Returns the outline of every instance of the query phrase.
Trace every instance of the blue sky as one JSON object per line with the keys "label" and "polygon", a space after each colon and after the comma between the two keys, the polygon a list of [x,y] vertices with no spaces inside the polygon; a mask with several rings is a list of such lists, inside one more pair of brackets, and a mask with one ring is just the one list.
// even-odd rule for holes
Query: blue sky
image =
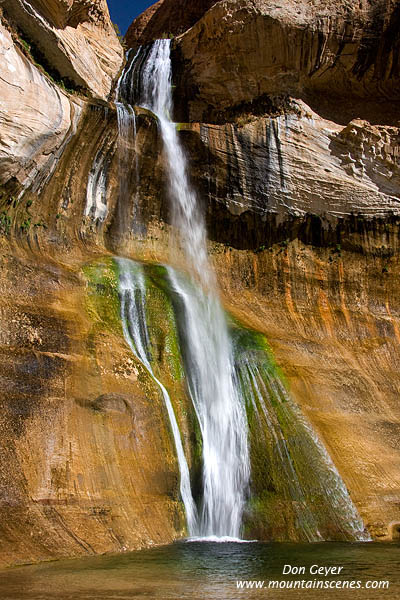
{"label": "blue sky", "polygon": [[108,6],[110,11],[111,19],[114,23],[118,24],[120,30],[123,35],[125,35],[126,31],[134,18],[143,12],[147,8],[156,2],[158,0],[107,0]]}

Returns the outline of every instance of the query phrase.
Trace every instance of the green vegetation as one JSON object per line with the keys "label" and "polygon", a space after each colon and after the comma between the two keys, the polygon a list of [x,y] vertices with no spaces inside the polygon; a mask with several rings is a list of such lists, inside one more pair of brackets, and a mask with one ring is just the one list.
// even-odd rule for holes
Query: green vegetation
{"label": "green vegetation", "polygon": [[10,233],[11,227],[11,217],[4,211],[3,210],[0,214],[0,234],[3,235],[7,235]]}
{"label": "green vegetation", "polygon": [[24,35],[21,31],[17,31],[14,35],[26,54],[37,68],[55,84],[69,94],[79,94],[87,96],[87,91],[81,87],[76,85],[73,81],[68,78],[62,77],[58,71],[52,67],[38,46],[32,41],[24,37]]}
{"label": "green vegetation", "polygon": [[39,221],[35,223],[34,222],[34,226],[35,228],[42,227],[43,229],[47,229],[47,224],[43,221]]}
{"label": "green vegetation", "polygon": [[29,230],[31,226],[31,217],[28,217],[21,223],[20,228],[23,233],[28,233]]}
{"label": "green vegetation", "polygon": [[183,368],[181,360],[177,328],[174,312],[169,293],[169,287],[166,278],[165,267],[150,265],[145,265],[148,313],[148,323],[150,335],[153,341],[153,346],[158,348],[158,365],[155,365],[155,369],[165,367],[174,381],[182,381],[184,374]]}
{"label": "green vegetation", "polygon": [[117,23],[112,23],[114,30],[117,36],[120,43],[124,50],[128,49],[127,48],[127,45],[125,41],[124,37],[121,32]]}
{"label": "green vegetation", "polygon": [[83,271],[88,283],[88,290],[86,304],[87,311],[94,325],[96,330],[104,328],[119,335],[123,335],[120,317],[120,310],[118,288],[118,277],[116,263],[110,258],[97,263],[90,264],[83,267]]}
{"label": "green vegetation", "polygon": [[21,37],[20,38],[20,42],[26,51],[27,53],[31,54],[31,47],[29,43]]}
{"label": "green vegetation", "polygon": [[[252,468],[251,499],[245,517],[246,532],[250,537],[267,536],[273,531],[274,539],[314,539],[318,529],[328,535],[329,523],[335,522],[331,513],[335,508],[331,500],[327,501],[326,486],[330,486],[330,474],[315,440],[297,406],[292,401],[288,393],[288,385],[281,370],[277,365],[270,347],[264,335],[242,325],[239,321],[229,316],[229,325],[233,346],[236,380],[246,404]],[[188,396],[184,371],[185,349],[182,334],[183,323],[180,319],[180,306],[171,289],[165,266],[146,264],[142,266],[146,284],[146,319],[149,338],[149,357],[154,373],[168,390],[190,460],[193,490],[195,497],[201,490],[202,440],[196,415]],[[93,324],[90,336],[91,352],[96,352],[96,336],[107,331],[124,340],[121,322],[118,277],[118,265],[111,257],[84,267],[83,271],[88,284],[86,304],[88,314]],[[132,356],[135,361],[140,388],[152,399],[159,395],[153,380],[141,363]]]}
{"label": "green vegetation", "polygon": [[341,245],[342,244],[338,243],[335,248],[334,251],[340,258],[341,256]]}

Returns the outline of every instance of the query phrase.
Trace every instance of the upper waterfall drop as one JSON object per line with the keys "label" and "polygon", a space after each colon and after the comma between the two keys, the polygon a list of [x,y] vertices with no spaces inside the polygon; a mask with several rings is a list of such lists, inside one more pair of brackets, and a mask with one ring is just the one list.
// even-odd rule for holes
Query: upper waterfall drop
{"label": "upper waterfall drop", "polygon": [[203,216],[200,210],[195,192],[190,183],[187,160],[177,133],[176,125],[171,119],[173,112],[172,85],[172,74],[170,52],[171,40],[167,39],[156,40],[144,56],[138,56],[133,72],[134,82],[131,88],[136,90],[137,97],[136,101],[142,106],[150,110],[157,116],[163,141],[168,174],[173,224],[178,232],[183,251],[189,267],[204,285],[214,287],[215,282],[213,272],[209,264],[207,253],[207,235]]}
{"label": "upper waterfall drop", "polygon": [[[117,111],[118,133],[118,143],[117,147],[119,168],[119,202],[118,206],[120,227],[131,231],[142,236],[145,232],[140,214],[139,190],[140,186],[139,159],[136,144],[137,126],[136,115],[133,103],[134,91],[132,85],[131,71],[139,54],[140,48],[134,55],[131,49],[126,53],[127,65],[121,74],[116,87],[115,96],[115,103]],[[134,170],[135,191],[132,203],[128,202],[129,196],[129,180],[128,173],[133,173]],[[132,170],[132,151],[134,151],[134,165]]]}

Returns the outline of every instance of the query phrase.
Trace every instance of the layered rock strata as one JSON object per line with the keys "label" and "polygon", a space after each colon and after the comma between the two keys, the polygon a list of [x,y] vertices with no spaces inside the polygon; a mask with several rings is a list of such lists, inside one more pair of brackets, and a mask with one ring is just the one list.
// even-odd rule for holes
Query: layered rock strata
{"label": "layered rock strata", "polygon": [[[190,158],[191,174],[207,218],[211,251],[226,306],[248,326],[265,333],[290,386],[290,391],[325,443],[373,537],[383,540],[400,517],[398,373],[400,310],[398,296],[399,208],[399,132],[395,107],[386,102],[397,98],[396,3],[337,4],[296,2],[222,1],[180,28],[192,27],[175,40],[176,86],[183,99],[177,106],[180,134]],[[8,18],[2,31],[0,142],[1,326],[1,512],[2,564],[129,549],[172,540],[184,532],[183,510],[178,498],[178,471],[165,413],[159,395],[134,361],[119,330],[113,327],[118,320],[104,284],[85,266],[113,253],[156,262],[176,261],[169,253],[170,231],[166,171],[157,124],[150,112],[136,108],[137,137],[128,148],[127,196],[118,193],[120,183],[117,117],[114,104],[70,93],[51,80],[25,53]],[[59,34],[96,30],[109,14],[91,17],[91,2],[35,3],[30,4],[43,16],[34,25],[46,41],[46,57],[60,56]],[[105,51],[97,55],[98,66],[109,51],[115,57],[94,85],[68,54],[56,65],[62,75],[105,99],[123,54],[99,34]],[[130,218],[139,206],[141,235],[132,231]],[[255,534],[273,538],[275,531],[257,522]],[[159,355],[164,357],[163,332],[160,325]],[[46,38],[49,22],[58,33]],[[90,298],[101,298],[102,311]]]}
{"label": "layered rock strata", "polygon": [[107,99],[113,82],[123,62],[123,51],[109,16],[106,0],[65,0],[58,2],[44,2],[40,0],[9,0],[4,8],[6,16],[18,29],[24,40],[31,48],[32,53],[60,78],[67,80],[70,84],[88,92],[99,98]]}
{"label": "layered rock strata", "polygon": [[8,183],[11,190],[18,193],[32,186],[32,191],[40,191],[52,173],[65,148],[75,133],[81,115],[83,104],[81,99],[70,97],[33,65],[14,43],[11,32],[0,24],[0,51],[2,58],[0,66],[0,92],[2,100],[2,109],[0,115],[1,141],[0,154],[0,181],[4,184]]}
{"label": "layered rock strata", "polygon": [[217,3],[190,29],[176,41],[182,64],[182,79],[178,84],[177,95],[184,95],[190,120],[208,121],[217,112],[223,113],[226,109],[248,102],[255,104],[264,94],[275,95],[287,94],[304,100],[323,115],[332,117],[339,123],[344,124],[353,118],[361,117],[374,122],[389,124],[400,117],[397,109],[399,73],[399,26],[400,12],[397,3],[391,0],[365,1],[357,3],[337,2],[333,5],[325,0],[310,3],[304,0],[277,3],[267,0],[224,0]]}

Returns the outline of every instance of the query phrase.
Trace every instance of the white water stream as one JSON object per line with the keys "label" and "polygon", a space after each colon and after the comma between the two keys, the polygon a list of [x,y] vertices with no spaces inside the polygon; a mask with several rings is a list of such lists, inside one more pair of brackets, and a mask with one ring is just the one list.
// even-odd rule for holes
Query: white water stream
{"label": "white water stream", "polygon": [[173,108],[172,100],[170,40],[159,40],[154,42],[145,61],[140,62],[141,69],[139,81],[140,104],[150,110],[158,117],[169,178],[169,188],[174,226],[179,237],[188,269],[200,284],[200,289],[169,267],[168,272],[173,289],[178,296],[182,305],[190,366],[187,370],[189,391],[199,421],[203,444],[203,496],[200,509],[198,527],[194,529],[189,528],[189,534],[198,536],[239,537],[250,473],[247,422],[244,405],[234,386],[234,368],[232,350],[225,316],[215,288],[215,276],[208,262],[205,223],[198,206],[196,195],[189,181],[186,157],[177,134],[176,125],[170,120]]}
{"label": "white water stream", "polygon": [[178,426],[172,404],[167,390],[154,374],[150,361],[150,341],[146,318],[146,290],[144,274],[141,265],[125,259],[120,258],[116,259],[119,268],[119,286],[121,310],[121,317],[124,336],[134,355],[139,359],[161,391],[167,411],[172,431],[177,455],[180,473],[180,492],[185,508],[188,528],[191,532],[197,528],[197,511],[191,493],[189,470],[185,456]]}
{"label": "white water stream", "polygon": [[[139,54],[139,50],[133,57],[131,49],[127,54],[127,61],[128,67],[124,69],[117,83],[115,95],[115,103],[117,110],[118,132],[119,187],[119,216],[121,221],[129,221],[123,223],[124,227],[128,226],[128,231],[134,230],[136,234],[143,233],[139,213],[139,193],[140,187],[139,164],[139,159],[136,146],[137,128],[136,113],[132,104],[133,102],[134,91],[132,87],[132,69]],[[129,191],[130,187],[130,174],[132,170],[131,161],[131,149],[134,149],[135,193],[131,203],[126,202],[130,197]]]}

